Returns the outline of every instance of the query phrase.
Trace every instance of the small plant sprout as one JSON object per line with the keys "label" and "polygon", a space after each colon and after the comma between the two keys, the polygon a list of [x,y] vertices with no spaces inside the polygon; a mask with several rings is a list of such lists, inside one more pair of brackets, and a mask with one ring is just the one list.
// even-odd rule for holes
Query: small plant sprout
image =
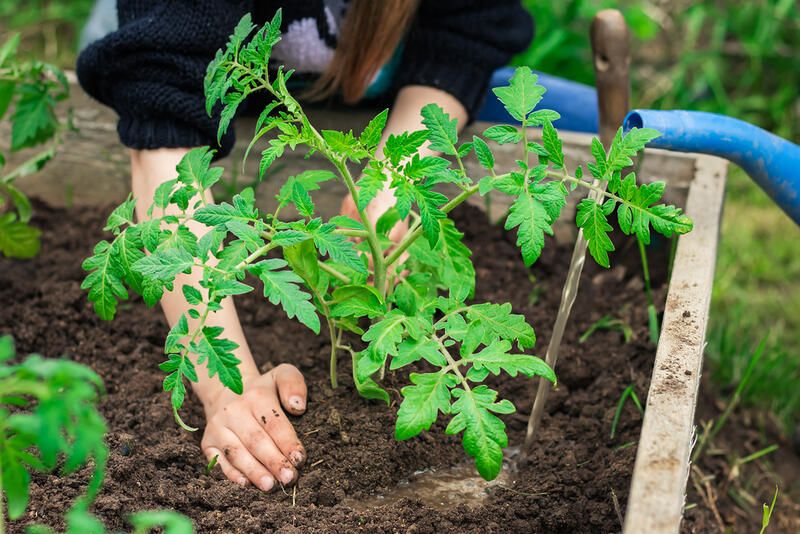
{"label": "small plant sprout", "polygon": [[54,156],[63,132],[71,127],[70,121],[60,122],[55,113],[57,103],[66,99],[69,93],[69,85],[63,73],[54,66],[38,61],[21,62],[17,58],[16,53],[19,42],[19,34],[13,34],[0,48],[0,121],[13,108],[10,116],[11,130],[11,140],[8,149],[12,152],[28,148],[46,146],[44,148],[12,169],[5,169],[6,156],[0,149],[0,254],[16,258],[31,258],[38,253],[40,246],[40,232],[29,224],[32,214],[31,202],[14,184],[14,180],[39,171]]}
{"label": "small plant sprout", "polygon": [[625,344],[631,341],[633,333],[631,326],[626,322],[620,319],[615,318],[609,315],[605,315],[592,324],[579,338],[579,343],[585,343],[596,331],[601,330],[618,331],[622,333]]}
{"label": "small plant sprout", "polygon": [[760,534],[764,534],[770,523],[773,512],[775,508],[779,491],[777,485],[772,499],[771,504],[767,505],[765,502],[762,506],[762,516]]}
{"label": "small plant sprout", "polygon": [[644,415],[644,409],[638,397],[635,392],[634,385],[630,384],[623,392],[619,400],[613,417],[609,439],[613,440],[615,437],[620,418],[621,418],[622,411],[628,398],[630,398],[641,415]]}
{"label": "small plant sprout", "polygon": [[[177,167],[177,177],[159,187],[149,211],[152,218],[137,224],[133,219],[134,199],[130,198],[111,213],[106,228],[114,238],[99,243],[83,267],[90,272],[83,285],[101,318],[111,319],[130,288],[152,306],[166,291],[181,290],[190,308],[167,336],[164,389],[170,393],[176,418],[184,401],[187,381],[196,382],[199,364],[234,392],[243,391],[234,344],[225,338],[222,329],[205,324],[209,315],[221,309],[223,298],[255,290],[246,274],[260,280],[264,297],[317,334],[324,328],[331,341],[330,368],[332,386],[337,384],[337,355],[351,355],[355,386],[364,397],[390,402],[390,395],[379,383],[387,368],[393,372],[413,364],[397,416],[395,437],[405,441],[430,428],[441,416],[449,418],[446,434],[463,434],[463,445],[484,478],[493,479],[499,473],[507,440],[504,423],[497,415],[515,412],[514,405],[484,383],[490,375],[541,376],[555,383],[555,374],[541,359],[524,353],[535,344],[534,329],[506,303],[474,302],[475,272],[463,235],[447,215],[471,196],[496,190],[515,197],[504,227],[517,230],[517,242],[526,266],[536,261],[571,191],[597,189],[577,172],[567,172],[561,141],[551,122],[559,117],[554,111],[535,109],[545,91],[529,68],[518,68],[508,85],[493,91],[521,126],[496,125],[466,141],[459,141],[456,122],[434,103],[421,109],[425,129],[388,136],[383,151],[377,151],[389,110],[379,113],[361,133],[316,129],[285,84],[293,72],[267,68],[272,48],[280,39],[280,10],[272,21],[256,32],[249,16],[242,18],[226,46],[209,65],[205,81],[207,111],[220,113],[219,136],[224,135],[238,107],[251,93],[266,92],[274,99],[259,116],[251,145],[269,133],[273,134],[261,154],[260,175],[287,151],[301,149],[326,158],[333,170],[310,170],[291,177],[279,189],[277,210],[266,214],[257,209],[250,188],[234,196],[231,203],[207,204],[204,195],[221,178],[222,168],[209,167],[214,154],[208,147],[191,150]],[[607,153],[598,140],[592,144],[591,174],[609,183],[602,202],[585,199],[578,204],[577,224],[584,229],[592,256],[603,266],[609,266],[609,218],[614,212],[624,233],[649,236],[650,228],[666,235],[689,232],[693,224],[677,207],[660,204],[664,183],[638,185],[633,174],[622,180],[619,173],[657,132],[635,129],[623,137],[621,129]],[[327,221],[315,215],[313,192],[328,180],[342,180],[356,203],[360,220],[338,216]],[[521,157],[514,170],[499,171],[488,141],[519,144]],[[373,221],[364,209],[383,188],[391,188],[396,198],[395,208]],[[409,232],[396,245],[386,237],[396,221],[411,217]],[[176,287],[175,276],[195,269],[203,272],[200,285]],[[473,153],[486,173],[478,181],[468,175],[463,160]],[[543,143],[528,140],[528,127],[543,127]],[[207,233],[196,235],[186,226],[191,219],[208,227]],[[300,218],[286,221],[280,214],[289,205],[295,206]],[[439,190],[439,184],[451,184],[459,192],[450,198]],[[359,351],[344,333],[359,335],[366,347]],[[417,150],[425,145],[446,157],[418,155]]]}

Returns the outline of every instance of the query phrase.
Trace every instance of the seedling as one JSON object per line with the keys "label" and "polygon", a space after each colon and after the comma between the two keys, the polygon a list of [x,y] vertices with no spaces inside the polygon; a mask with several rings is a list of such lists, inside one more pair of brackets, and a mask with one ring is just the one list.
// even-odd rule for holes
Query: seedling
{"label": "seedling", "polygon": [[[93,470],[85,494],[79,498],[65,516],[69,532],[92,532],[100,534],[105,532],[103,525],[87,511],[100,489],[105,473],[108,450],[104,440],[106,425],[96,406],[103,389],[102,381],[91,369],[68,360],[45,359],[38,355],[30,355],[17,365],[10,362],[17,358],[11,336],[0,336],[0,534],[5,533],[6,504],[9,519],[16,520],[24,514],[28,504],[31,472],[52,473],[61,464],[61,475],[68,475],[93,462]],[[191,522],[181,515],[171,511],[135,513],[130,519],[137,532],[146,533],[152,528],[163,526],[168,534],[185,534],[193,532]],[[36,525],[27,531],[33,533],[52,533],[52,529]]]}
{"label": "seedling", "polygon": [[[458,139],[456,122],[434,103],[421,109],[425,129],[389,136],[381,154],[377,150],[389,111],[378,114],[361,133],[316,129],[285,85],[292,72],[267,68],[272,48],[280,39],[280,12],[256,34],[249,15],[240,20],[225,50],[220,50],[209,66],[205,81],[207,111],[220,111],[219,137],[227,130],[239,104],[256,91],[266,91],[275,99],[260,113],[251,145],[271,131],[276,134],[261,154],[260,175],[287,151],[302,147],[327,159],[335,171],[307,171],[287,179],[277,196],[278,207],[272,214],[258,211],[250,188],[233,197],[232,203],[206,204],[204,193],[221,179],[222,168],[209,167],[214,153],[207,147],[191,150],[176,168],[178,176],[159,187],[149,211],[150,219],[137,224],[133,219],[135,199],[130,198],[112,212],[106,227],[114,239],[100,242],[83,266],[89,273],[83,285],[100,317],[111,320],[129,288],[140,295],[153,306],[166,291],[181,290],[189,307],[167,336],[164,389],[170,393],[176,420],[186,429],[178,414],[185,399],[186,381],[196,382],[199,363],[231,390],[243,392],[235,344],[223,337],[223,329],[206,325],[209,315],[221,309],[223,298],[252,291],[247,273],[262,281],[264,296],[317,334],[324,322],[331,341],[330,365],[332,386],[337,384],[337,358],[341,350],[352,355],[354,383],[363,397],[391,401],[379,382],[387,365],[392,372],[415,363],[409,385],[404,386],[394,435],[402,441],[431,428],[440,415],[451,417],[445,433],[463,435],[463,445],[484,478],[493,479],[499,473],[507,440],[504,422],[495,415],[515,412],[514,404],[483,383],[490,374],[541,376],[555,383],[555,373],[540,359],[522,352],[535,344],[534,329],[506,303],[472,303],[476,278],[469,251],[448,213],[471,196],[497,190],[515,197],[504,227],[517,230],[517,244],[527,267],[537,259],[571,191],[599,189],[583,179],[579,168],[574,176],[566,170],[561,141],[551,122],[560,116],[551,110],[534,110],[545,91],[529,68],[518,68],[508,85],[493,91],[521,126],[495,125],[464,143]],[[664,183],[638,185],[633,174],[622,180],[619,173],[657,132],[635,128],[624,137],[620,129],[608,153],[595,139],[588,170],[609,185],[602,202],[585,199],[578,205],[577,222],[589,240],[589,250],[597,262],[607,267],[612,246],[608,218],[616,210],[622,231],[649,239],[650,227],[666,235],[688,232],[693,224],[677,207],[660,204]],[[341,179],[355,201],[361,220],[338,216],[326,221],[316,216],[312,194],[324,181]],[[492,151],[486,140],[520,145],[522,157],[512,171],[497,172]],[[364,208],[386,186],[393,190],[397,205],[377,220],[369,219]],[[477,182],[467,174],[463,160],[473,152],[487,175]],[[408,234],[393,245],[386,236],[397,221],[411,217]],[[199,287],[175,285],[176,276],[196,269],[203,273]],[[543,127],[542,144],[528,140],[528,127]],[[417,150],[425,144],[451,159],[418,155]],[[209,227],[204,235],[195,235],[186,225],[191,219]],[[298,210],[298,220],[282,220],[281,211],[291,204]],[[359,334],[366,348],[358,351],[343,333]],[[447,183],[459,191],[449,199],[436,186]],[[358,180],[351,174],[351,163],[362,170]],[[284,256],[265,258],[273,250]]]}
{"label": "seedling", "polygon": [[644,410],[640,401],[635,392],[634,385],[630,384],[623,392],[619,400],[613,417],[610,434],[610,439],[614,439],[619,422],[625,403],[628,398],[633,402],[640,414],[644,415]]}
{"label": "seedling", "polygon": [[778,494],[778,487],[776,486],[775,492],[772,500],[770,506],[765,503],[762,506],[762,516],[760,534],[764,534],[769,525],[774,509],[776,505]]}
{"label": "seedling", "polygon": [[70,121],[60,122],[55,113],[57,103],[68,98],[69,85],[63,73],[54,66],[37,61],[21,62],[15,57],[20,35],[14,34],[0,48],[0,121],[13,105],[14,110],[10,117],[11,129],[10,152],[33,147],[46,147],[10,171],[5,169],[6,156],[0,151],[0,254],[16,258],[31,258],[38,253],[40,246],[40,231],[29,224],[32,214],[31,202],[14,184],[16,179],[39,171],[54,156],[63,132],[71,127]]}
{"label": "seedling", "polygon": [[605,315],[592,324],[579,338],[579,343],[585,343],[596,331],[601,330],[618,331],[622,333],[625,343],[628,343],[632,339],[633,333],[631,326],[626,322],[620,319],[615,318],[609,315]]}

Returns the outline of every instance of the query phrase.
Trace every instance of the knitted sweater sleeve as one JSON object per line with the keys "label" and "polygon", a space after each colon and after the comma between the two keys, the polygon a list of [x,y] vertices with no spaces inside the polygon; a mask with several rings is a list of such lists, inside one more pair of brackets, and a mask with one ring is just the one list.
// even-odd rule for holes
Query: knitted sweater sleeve
{"label": "knitted sweater sleeve", "polygon": [[[219,120],[218,111],[211,118],[206,114],[203,91],[203,80],[206,68],[218,49],[224,46],[230,33],[242,16],[252,8],[250,1],[210,0],[118,0],[119,29],[89,46],[78,58],[77,72],[80,83],[91,96],[114,109],[119,116],[118,129],[121,142],[128,147],[140,149],[187,147],[206,145],[217,147],[216,131]],[[228,154],[235,139],[232,129],[222,139],[219,155]]]}
{"label": "knitted sweater sleeve", "polygon": [[522,51],[528,46],[533,36],[533,22],[529,14],[521,5],[520,0],[422,0],[417,16],[406,39],[402,60],[395,81],[398,88],[408,85],[422,85],[436,87],[453,95],[463,104],[472,120],[479,110],[485,96],[493,71],[507,63],[515,53]]}

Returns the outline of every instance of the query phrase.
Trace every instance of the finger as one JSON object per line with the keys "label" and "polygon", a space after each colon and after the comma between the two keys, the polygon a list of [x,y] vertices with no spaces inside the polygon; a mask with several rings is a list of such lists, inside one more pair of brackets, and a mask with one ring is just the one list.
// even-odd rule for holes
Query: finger
{"label": "finger", "polygon": [[231,429],[235,432],[239,439],[253,459],[261,466],[269,470],[272,475],[284,485],[292,483],[297,476],[297,472],[287,458],[276,445],[270,436],[256,421],[250,413],[243,413],[232,419]]}
{"label": "finger", "polygon": [[304,448],[297,436],[293,427],[274,397],[269,398],[267,391],[262,389],[252,393],[252,414],[285,457],[289,459],[293,466],[300,467],[305,461],[307,456]]}
{"label": "finger", "polygon": [[307,389],[304,378],[298,369],[292,365],[286,364],[282,364],[273,369],[273,374],[282,405],[293,415],[299,415],[305,412],[307,401]]}
{"label": "finger", "polygon": [[206,447],[203,451],[210,464],[216,456],[216,465],[219,465],[224,475],[233,482],[243,486],[248,482],[247,478],[226,459],[223,452],[215,447]]}
{"label": "finger", "polygon": [[[271,491],[275,486],[275,478],[271,472],[260,462],[251,453],[235,432],[226,429],[221,442],[225,444],[219,447],[223,452],[223,457],[236,469],[240,472],[253,484],[264,491]],[[246,417],[250,418],[248,413]]]}

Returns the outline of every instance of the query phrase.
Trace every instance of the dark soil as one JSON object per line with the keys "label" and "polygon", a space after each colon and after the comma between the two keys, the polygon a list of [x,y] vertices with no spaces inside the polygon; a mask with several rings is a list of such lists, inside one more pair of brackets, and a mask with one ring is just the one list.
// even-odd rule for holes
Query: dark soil
{"label": "dark soil", "polygon": [[[646,303],[635,249],[610,270],[587,267],[557,368],[559,387],[551,394],[536,452],[519,468],[514,485],[494,487],[484,506],[439,511],[407,499],[364,512],[343,505],[345,498],[358,499],[384,491],[420,470],[450,466],[466,460],[458,439],[443,436],[443,423],[419,437],[399,444],[392,436],[399,389],[406,381],[406,373],[386,376],[394,401],[390,407],[361,399],[352,387],[348,362],[341,363],[339,389],[330,390],[327,372],[328,341],[290,320],[254,292],[238,300],[240,316],[262,370],[286,361],[299,366],[309,385],[308,413],[293,421],[309,455],[296,489],[266,495],[252,487],[242,488],[224,479],[218,469],[208,476],[199,444],[201,433],[185,433],[174,423],[167,396],[161,390],[162,345],[167,329],[163,316],[137,299],[123,305],[116,321],[103,323],[95,316],[80,286],[84,273],[79,265],[99,239],[107,210],[57,210],[39,205],[35,222],[44,231],[42,255],[30,262],[0,261],[0,333],[14,333],[20,353],[38,352],[51,357],[65,356],[92,367],[103,377],[108,393],[101,406],[109,427],[110,462],[105,486],[92,510],[112,529],[125,529],[125,516],[141,509],[173,508],[192,517],[199,532],[613,532],[621,530],[618,512],[624,512],[642,417],[630,403],[625,407],[615,439],[609,439],[611,422],[620,393],[631,383],[644,404],[655,350],[648,341]],[[454,215],[473,252],[478,274],[477,301],[509,302],[537,328],[539,355],[547,345],[571,251],[551,241],[532,271],[524,267],[511,237],[500,228],[487,225],[483,214],[469,207]],[[86,473],[65,477],[35,475],[28,517],[12,526],[12,532],[21,532],[24,523],[37,522],[63,527],[62,514],[82,490]],[[512,445],[523,441],[533,382],[519,377],[498,384],[502,397],[513,399],[519,413],[505,417]],[[619,332],[599,331],[584,345],[576,340],[592,323],[607,313],[625,319],[633,327],[634,339],[625,345]],[[203,415],[199,404],[191,398],[183,415],[188,423],[202,427]],[[663,287],[656,290],[657,302],[663,302]]]}

